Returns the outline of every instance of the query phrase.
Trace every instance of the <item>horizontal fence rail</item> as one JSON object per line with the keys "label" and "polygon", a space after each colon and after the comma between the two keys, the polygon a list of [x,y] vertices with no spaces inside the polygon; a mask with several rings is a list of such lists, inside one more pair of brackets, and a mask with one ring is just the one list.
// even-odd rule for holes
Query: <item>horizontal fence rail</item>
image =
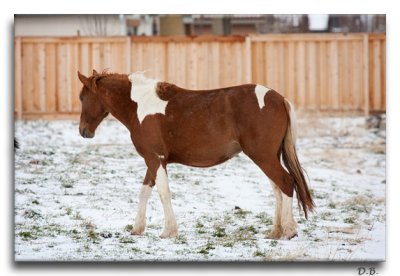
{"label": "horizontal fence rail", "polygon": [[295,103],[297,108],[306,110],[347,111],[363,111],[366,115],[371,111],[385,111],[386,101],[386,34],[281,34],[220,37],[216,36],[182,37],[178,36],[166,37],[15,37],[14,62],[15,112],[18,119],[25,118],[54,118],[76,116],[80,111],[79,93],[82,86],[77,77],[77,71],[90,76],[93,68],[100,72],[108,68],[111,72],[126,73],[145,70],[147,77],[168,81],[189,89],[208,89],[242,84],[251,82],[265,85],[276,90]]}

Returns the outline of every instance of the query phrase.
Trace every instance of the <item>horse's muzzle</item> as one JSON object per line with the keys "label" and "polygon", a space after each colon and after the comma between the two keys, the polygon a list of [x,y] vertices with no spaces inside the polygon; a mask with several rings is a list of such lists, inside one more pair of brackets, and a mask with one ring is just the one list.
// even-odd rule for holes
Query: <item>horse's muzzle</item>
{"label": "horse's muzzle", "polygon": [[83,138],[93,138],[95,136],[94,132],[92,132],[86,127],[82,129],[80,129],[80,133]]}

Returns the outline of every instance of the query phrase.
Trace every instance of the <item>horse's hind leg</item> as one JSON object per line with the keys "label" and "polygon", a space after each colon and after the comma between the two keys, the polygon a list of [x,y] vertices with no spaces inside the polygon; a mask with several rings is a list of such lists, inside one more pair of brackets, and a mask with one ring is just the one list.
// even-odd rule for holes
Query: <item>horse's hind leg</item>
{"label": "horse's hind leg", "polygon": [[144,232],[146,224],[146,215],[147,203],[150,196],[152,192],[152,187],[154,186],[155,182],[155,181],[150,178],[149,170],[148,172],[147,170],[146,175],[144,181],[139,194],[139,205],[137,214],[135,219],[135,223],[133,229],[131,230],[131,234],[136,235],[140,235]]}
{"label": "horse's hind leg", "polygon": [[290,239],[297,235],[297,224],[294,219],[292,211],[293,207],[293,179],[281,165],[277,157],[272,160],[267,161],[260,161],[260,159],[254,158],[250,157],[261,169],[271,181],[276,199],[276,206],[274,223],[272,231],[267,236],[267,238],[276,239]]}
{"label": "horse's hind leg", "polygon": [[275,197],[276,202],[275,209],[275,215],[274,220],[273,227],[272,231],[266,236],[270,239],[279,239],[282,235],[281,216],[282,218],[282,195],[280,190],[275,184],[272,180],[270,180],[273,190]]}

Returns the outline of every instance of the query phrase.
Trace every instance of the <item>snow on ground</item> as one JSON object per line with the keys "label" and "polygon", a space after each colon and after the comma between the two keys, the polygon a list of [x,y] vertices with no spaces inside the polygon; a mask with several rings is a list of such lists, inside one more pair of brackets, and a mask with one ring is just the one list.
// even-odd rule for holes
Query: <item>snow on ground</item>
{"label": "snow on ground", "polygon": [[172,202],[179,226],[178,238],[168,239],[159,239],[164,224],[162,207],[157,192],[153,191],[148,207],[147,228],[143,236],[133,236],[129,233],[138,204],[138,194],[146,169],[143,159],[135,153],[128,131],[117,121],[107,120],[101,124],[94,139],[84,139],[78,134],[78,121],[17,121],[15,127],[16,135],[20,140],[21,147],[15,155],[15,260],[20,261],[107,261],[111,260],[128,261],[158,260],[163,261],[264,261],[277,260],[281,261],[372,260],[385,260],[385,174],[386,140],[384,128],[366,127],[370,119],[363,117],[318,118],[314,117],[300,120],[298,145],[300,161],[307,172],[317,208],[307,222],[294,203],[294,214],[299,226],[299,235],[289,241],[277,241],[266,239],[265,234],[271,230],[274,211],[274,196],[268,180],[251,160],[242,154],[219,166],[202,169],[173,164],[168,166]]}

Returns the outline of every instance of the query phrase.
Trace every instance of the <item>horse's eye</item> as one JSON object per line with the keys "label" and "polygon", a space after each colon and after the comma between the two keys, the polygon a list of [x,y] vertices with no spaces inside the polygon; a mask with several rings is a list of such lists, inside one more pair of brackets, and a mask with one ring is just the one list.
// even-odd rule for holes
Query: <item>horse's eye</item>
{"label": "horse's eye", "polygon": [[83,100],[83,95],[80,95],[79,98],[82,103]]}

